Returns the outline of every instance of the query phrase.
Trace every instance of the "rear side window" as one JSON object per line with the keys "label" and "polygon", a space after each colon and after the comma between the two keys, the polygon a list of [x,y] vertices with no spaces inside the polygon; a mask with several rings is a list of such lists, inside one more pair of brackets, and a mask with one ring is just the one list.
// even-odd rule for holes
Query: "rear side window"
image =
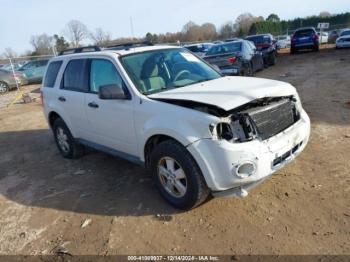
{"label": "rear side window", "polygon": [[63,78],[62,88],[74,91],[85,92],[89,91],[88,90],[88,84],[87,65],[88,61],[85,59],[78,59],[74,60],[71,60],[68,64],[65,70]]}
{"label": "rear side window", "polygon": [[62,64],[62,61],[54,61],[49,64],[43,84],[44,87],[53,87],[55,83],[57,76],[58,73]]}

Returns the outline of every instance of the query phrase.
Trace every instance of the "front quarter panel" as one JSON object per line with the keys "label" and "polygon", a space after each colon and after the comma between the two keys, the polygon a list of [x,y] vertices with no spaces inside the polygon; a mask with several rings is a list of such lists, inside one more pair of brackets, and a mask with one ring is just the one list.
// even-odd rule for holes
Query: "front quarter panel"
{"label": "front quarter panel", "polygon": [[135,121],[136,133],[139,143],[139,156],[142,161],[144,161],[144,148],[149,138],[155,135],[165,135],[171,137],[179,142],[184,146],[186,146],[202,138],[211,138],[211,134],[209,128],[210,123],[215,123],[220,122],[218,118],[214,116],[198,111],[167,103],[146,98],[135,108]]}

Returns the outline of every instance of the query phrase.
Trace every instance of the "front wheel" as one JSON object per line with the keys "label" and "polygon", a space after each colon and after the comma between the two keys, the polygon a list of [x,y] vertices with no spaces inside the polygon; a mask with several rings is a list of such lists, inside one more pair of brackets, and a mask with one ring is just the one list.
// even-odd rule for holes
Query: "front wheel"
{"label": "front wheel", "polygon": [[9,91],[9,87],[8,84],[2,81],[0,81],[0,94],[3,94]]}
{"label": "front wheel", "polygon": [[173,140],[168,140],[157,145],[151,154],[150,161],[150,168],[155,183],[160,193],[165,200],[175,207],[181,209],[188,210],[197,206],[204,202],[207,198],[209,194],[209,190],[203,177],[200,169],[190,153],[187,150],[187,149],[177,142]]}
{"label": "front wheel", "polygon": [[270,56],[270,63],[268,64],[272,65],[272,66],[276,64],[276,62],[277,58],[275,53],[272,53]]}

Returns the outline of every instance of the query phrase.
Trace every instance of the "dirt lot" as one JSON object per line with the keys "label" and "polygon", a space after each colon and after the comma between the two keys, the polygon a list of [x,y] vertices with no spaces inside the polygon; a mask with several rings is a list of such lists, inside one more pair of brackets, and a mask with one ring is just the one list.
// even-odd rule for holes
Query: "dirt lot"
{"label": "dirt lot", "polygon": [[92,152],[80,159],[72,161],[63,159],[56,148],[50,131],[44,119],[39,101],[29,104],[16,104],[9,108],[0,108],[0,254],[54,254],[58,251],[66,251],[72,254],[267,254],[350,254],[350,50],[327,49],[317,53],[306,53],[293,56],[285,55],[280,56],[277,65],[257,74],[257,76],[290,82],[297,88],[312,122],[311,140],[305,151],[293,163],[281,170],[260,186],[254,189],[248,197],[243,199],[214,199],[191,212],[180,212],[170,207],[162,200],[145,171],[140,167],[120,159],[102,153]]}

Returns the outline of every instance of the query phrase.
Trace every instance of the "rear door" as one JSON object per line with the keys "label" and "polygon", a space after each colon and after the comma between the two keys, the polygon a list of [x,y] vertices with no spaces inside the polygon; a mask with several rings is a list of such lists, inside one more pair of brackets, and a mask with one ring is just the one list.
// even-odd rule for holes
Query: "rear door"
{"label": "rear door", "polygon": [[88,59],[71,59],[68,63],[64,71],[60,88],[53,98],[57,103],[59,112],[63,118],[63,120],[67,122],[68,126],[74,134],[76,138],[81,138],[85,139],[88,138],[87,128],[87,124],[88,126],[85,109],[85,93],[88,92],[89,87],[88,82]]}
{"label": "rear door", "polygon": [[128,90],[124,81],[121,76],[114,61],[104,58],[95,58],[90,60],[90,71],[89,91],[85,96],[85,108],[88,120],[88,124],[89,140],[101,145],[119,152],[120,153],[125,153],[129,155],[137,155],[137,144],[134,123],[134,108],[132,99],[118,99],[104,100],[99,98],[98,94],[100,86],[107,86],[112,85],[116,88],[122,89],[125,93],[129,94]]}

